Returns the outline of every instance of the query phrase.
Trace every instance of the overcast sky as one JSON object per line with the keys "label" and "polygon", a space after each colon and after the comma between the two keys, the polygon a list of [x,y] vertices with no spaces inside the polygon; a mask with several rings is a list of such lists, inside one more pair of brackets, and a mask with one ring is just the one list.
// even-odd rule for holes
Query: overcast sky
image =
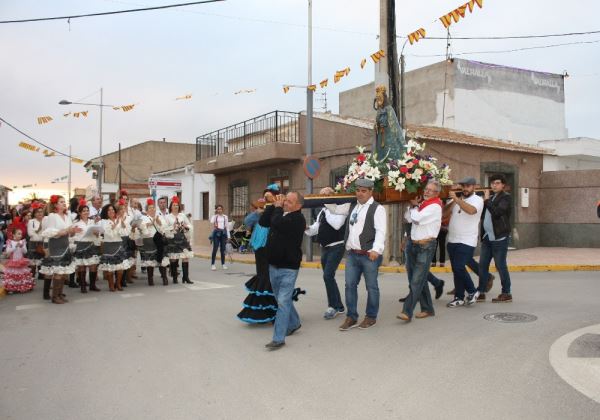
{"label": "overcast sky", "polygon": [[[43,22],[0,25],[0,116],[39,140],[66,152],[71,143],[74,155],[86,160],[99,154],[99,115],[95,107],[57,105],[59,100],[99,102],[99,88],[104,87],[104,103],[118,105],[137,104],[132,112],[104,110],[104,153],[115,151],[119,142],[123,148],[149,139],[191,142],[199,135],[276,109],[294,111],[305,110],[305,93],[292,89],[286,96],[280,87],[285,84],[306,84],[307,70],[307,0],[230,0],[219,3],[167,10],[78,19]],[[351,75],[326,90],[329,110],[338,112],[338,93],[373,80],[373,64],[360,71],[359,61],[378,49],[379,0],[313,0],[313,80],[319,81],[350,65]],[[597,95],[600,90],[600,42],[509,53],[460,55],[464,58],[553,73],[569,72],[566,82],[566,121],[570,136],[600,137]],[[553,0],[484,0],[484,6],[451,27],[453,36],[529,35],[600,30],[597,20],[600,2],[592,0],[557,1]],[[16,146],[25,138],[4,124],[0,128],[0,185],[38,184],[38,188],[52,188],[50,180],[67,174],[67,158],[47,158]],[[150,0],[128,1],[104,0],[68,1],[1,0],[0,20],[68,15],[170,4],[178,0]],[[445,36],[445,30],[437,18],[467,0],[424,0],[420,1],[396,1],[398,34],[404,35],[423,26],[429,36]],[[577,37],[491,41],[453,41],[452,53],[504,50],[541,45],[600,40],[600,34]],[[445,53],[445,41],[425,40],[406,48],[408,71],[438,61],[442,58],[416,56]],[[80,165],[73,165],[73,186],[85,187],[93,182]],[[63,112],[89,110],[88,118],[63,118]],[[38,125],[36,118],[47,114],[55,118],[49,125]],[[256,88],[256,92],[234,95],[234,91]],[[176,97],[192,93],[192,99],[175,101]]]}

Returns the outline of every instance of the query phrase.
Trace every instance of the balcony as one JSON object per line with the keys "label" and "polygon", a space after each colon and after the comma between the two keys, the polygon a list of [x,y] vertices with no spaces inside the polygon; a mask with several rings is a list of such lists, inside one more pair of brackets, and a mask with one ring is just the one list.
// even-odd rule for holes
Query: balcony
{"label": "balcony", "polygon": [[274,111],[198,137],[196,141],[196,158],[195,171],[202,173],[225,173],[258,166],[299,160],[303,154],[302,147],[299,140],[298,113],[282,111]]}

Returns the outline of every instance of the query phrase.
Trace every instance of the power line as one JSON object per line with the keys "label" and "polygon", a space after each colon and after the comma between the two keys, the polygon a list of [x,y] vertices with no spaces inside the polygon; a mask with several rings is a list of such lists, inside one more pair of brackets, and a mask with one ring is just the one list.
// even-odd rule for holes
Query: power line
{"label": "power line", "polygon": [[[484,36],[462,37],[452,37],[452,39],[457,40],[495,40],[518,39],[525,39],[546,38],[555,37],[578,36],[596,34],[600,33],[600,30],[596,30],[592,31],[580,32],[575,32],[552,34],[523,35],[505,36]],[[446,40],[446,37],[426,37],[422,39],[437,40]],[[407,38],[404,36],[398,36],[398,38]]]}
{"label": "power line", "polygon": [[75,156],[70,156],[43,143],[37,140],[16,127],[4,119],[5,118],[0,117],[0,121],[4,123],[8,126],[12,128],[16,131],[30,140],[43,147],[58,154],[67,157],[72,158]]}
{"label": "power line", "polygon": [[[538,46],[518,48],[505,50],[476,51],[456,53],[452,54],[452,56],[456,56],[478,54],[494,54],[515,52],[527,50],[551,48],[563,46],[573,45],[588,44],[592,44],[600,42],[600,40],[594,40],[592,41],[581,41],[566,43],[554,44]],[[447,54],[438,54],[426,55],[410,54],[410,56],[415,57],[421,58],[432,57],[445,57]]]}
{"label": "power line", "polygon": [[167,9],[208,3],[220,2],[226,0],[202,0],[204,1],[199,1],[167,5],[162,6],[148,7],[133,9],[105,12],[94,13],[78,15],[74,15],[53,17],[37,18],[18,20],[0,21],[0,24],[17,23],[36,22],[40,21],[61,20],[67,19],[67,20],[86,17],[92,17],[136,12]]}

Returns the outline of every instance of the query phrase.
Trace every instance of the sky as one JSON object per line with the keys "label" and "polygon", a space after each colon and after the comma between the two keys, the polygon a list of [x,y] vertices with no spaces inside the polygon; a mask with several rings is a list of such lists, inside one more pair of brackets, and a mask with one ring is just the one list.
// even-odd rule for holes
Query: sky
{"label": "sky", "polygon": [[[72,155],[87,160],[98,156],[100,127],[98,106],[59,106],[60,100],[100,103],[99,89],[103,88],[105,105],[136,105],[130,112],[105,108],[103,119],[103,154],[148,140],[194,142],[197,136],[274,110],[299,111],[306,109],[305,90],[293,89],[284,95],[282,85],[307,83],[307,0],[228,0],[223,2],[166,10],[44,22],[0,24],[0,116],[39,141],[66,153],[72,146]],[[567,128],[570,136],[600,137],[596,94],[600,91],[600,33],[585,36],[514,40],[452,40],[451,52],[457,57],[558,74],[567,71],[570,77],[565,80]],[[361,71],[359,61],[379,49],[379,0],[313,0],[313,83],[328,77],[330,81],[326,91],[328,110],[338,112],[338,93],[373,81],[374,68],[371,62]],[[484,0],[484,6],[450,27],[453,37],[549,34],[600,30],[597,18],[600,2],[593,0],[575,0],[567,2],[552,0]],[[49,157],[17,147],[22,140],[32,143],[4,123],[0,127],[0,185],[11,186],[36,185],[16,191],[15,198],[37,191],[47,195],[55,191],[66,191],[66,184],[51,184],[52,180],[68,174],[68,158]],[[59,16],[171,4],[178,0],[89,0],[83,1],[1,0],[0,20]],[[424,0],[410,2],[397,0],[397,34],[405,35],[423,26],[430,37],[446,35],[446,31],[437,18],[463,4],[465,0]],[[445,40],[424,40],[405,48],[407,71],[443,60],[430,55],[445,54]],[[84,187],[95,183],[81,165],[72,163],[72,187]],[[507,53],[472,53],[576,42],[597,42]],[[331,84],[335,71],[349,66],[353,71],[338,84]],[[89,111],[87,118],[62,117],[68,112]],[[50,115],[55,120],[40,126],[36,117]],[[323,111],[320,90],[315,96],[315,110]],[[190,101],[174,99],[192,93]],[[241,90],[256,90],[251,93],[234,94]]]}

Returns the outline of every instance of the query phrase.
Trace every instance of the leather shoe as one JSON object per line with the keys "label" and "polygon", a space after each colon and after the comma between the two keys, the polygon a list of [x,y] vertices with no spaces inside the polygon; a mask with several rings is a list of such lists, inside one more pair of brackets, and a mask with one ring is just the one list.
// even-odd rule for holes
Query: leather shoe
{"label": "leather shoe", "polygon": [[408,316],[408,315],[402,312],[398,315],[397,314],[397,318],[402,320],[405,321],[409,322],[411,320]]}
{"label": "leather shoe", "polygon": [[415,315],[415,319],[416,318],[420,319],[425,318],[432,316],[434,316],[434,314],[429,312],[420,312]]}
{"label": "leather shoe", "polygon": [[290,336],[294,334],[296,331],[300,329],[302,325],[300,323],[297,327],[289,330],[288,331],[286,335],[286,336]]}
{"label": "leather shoe", "polygon": [[403,303],[404,302],[405,302],[408,296],[405,297],[401,298],[400,297],[399,302]]}
{"label": "leather shoe", "polygon": [[440,280],[440,285],[435,287],[435,298],[436,300],[440,298],[443,293],[443,289],[445,284],[445,281],[444,280]]}
{"label": "leather shoe", "polygon": [[270,350],[275,350],[279,349],[285,345],[285,342],[278,342],[272,341],[264,346]]}

